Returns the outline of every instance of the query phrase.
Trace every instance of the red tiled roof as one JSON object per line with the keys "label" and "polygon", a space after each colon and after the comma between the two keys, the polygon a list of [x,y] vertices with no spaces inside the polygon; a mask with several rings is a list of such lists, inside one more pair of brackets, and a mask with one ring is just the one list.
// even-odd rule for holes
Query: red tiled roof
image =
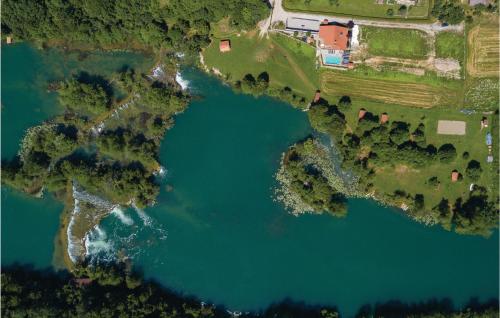
{"label": "red tiled roof", "polygon": [[320,25],[319,32],[319,36],[325,48],[329,48],[335,50],[346,50],[348,46],[348,28],[346,27],[334,25]]}
{"label": "red tiled roof", "polygon": [[227,52],[231,50],[230,41],[228,40],[222,40],[221,42],[220,40],[219,48],[220,52]]}
{"label": "red tiled roof", "polygon": [[451,177],[452,182],[454,182],[458,181],[459,175],[458,170],[457,172],[456,170],[452,172]]}
{"label": "red tiled roof", "polygon": [[389,117],[388,114],[384,113],[381,116],[380,122],[383,124],[387,123],[389,121]]}

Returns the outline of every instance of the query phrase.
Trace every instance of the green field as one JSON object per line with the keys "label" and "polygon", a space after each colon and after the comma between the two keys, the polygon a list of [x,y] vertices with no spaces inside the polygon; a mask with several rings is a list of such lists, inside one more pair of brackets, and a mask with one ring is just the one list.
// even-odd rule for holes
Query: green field
{"label": "green field", "polygon": [[361,41],[367,44],[369,54],[377,56],[382,56],[417,59],[424,59],[429,51],[429,47],[425,33],[417,30],[401,29],[392,29],[373,27],[367,27],[363,26],[361,29]]}
{"label": "green field", "polygon": [[[312,96],[319,85],[318,80],[318,73],[315,69],[315,49],[297,40],[280,35],[273,35],[268,39],[260,39],[256,32],[250,32],[239,36],[235,35],[222,36],[214,41],[203,53],[206,65],[210,68],[216,68],[230,81],[236,81],[242,79],[246,74],[250,73],[256,77],[264,71],[269,74],[271,86],[281,88],[288,86],[303,96]],[[226,53],[219,53],[219,38],[230,39],[231,43],[231,51]]]}
{"label": "green field", "polygon": [[441,58],[452,58],[458,60],[463,66],[465,51],[465,37],[461,34],[456,33],[452,32],[439,32],[436,37],[435,47],[436,51],[436,57]]}
{"label": "green field", "polygon": [[[406,13],[406,11],[401,15],[398,11],[401,5],[397,5],[394,1],[385,1],[384,4],[378,4],[373,0],[340,0],[336,1],[326,0],[313,0],[309,1],[299,0],[284,0],[283,5],[285,9],[290,10],[321,13],[363,17],[381,18],[390,19],[427,19],[429,14],[429,0],[418,1],[420,2],[417,6],[412,6]],[[387,9],[392,9],[394,14],[390,17],[387,13]],[[388,2],[394,4],[387,4]]]}

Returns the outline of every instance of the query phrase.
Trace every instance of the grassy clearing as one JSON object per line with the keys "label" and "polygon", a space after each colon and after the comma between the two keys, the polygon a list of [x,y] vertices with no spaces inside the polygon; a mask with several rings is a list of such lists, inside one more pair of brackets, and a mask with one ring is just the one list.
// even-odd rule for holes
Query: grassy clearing
{"label": "grassy clearing", "polygon": [[381,56],[386,56],[406,58],[425,59],[429,49],[428,41],[425,33],[417,30],[403,29],[395,29],[372,27],[367,27],[363,26],[361,29],[361,41],[367,44],[368,48],[368,52],[372,55]]}
{"label": "grassy clearing", "polygon": [[[255,31],[239,35],[235,34],[219,34],[219,39],[215,39],[212,43],[203,53],[206,65],[210,68],[218,69],[229,81],[241,80],[247,73],[252,73],[255,77],[262,72],[267,72],[270,77],[270,85],[281,88],[287,86],[296,91],[303,96],[312,96],[318,85],[318,73],[315,69],[315,50],[306,44],[282,35],[274,34],[268,39],[260,38]],[[218,46],[221,38],[230,39],[232,48],[230,52],[220,54]]]}
{"label": "grassy clearing", "polygon": [[460,34],[452,32],[441,32],[437,34],[435,47],[436,49],[436,57],[441,58],[452,58],[457,60],[462,64],[464,60],[465,48],[465,37]]}
{"label": "grassy clearing", "polygon": [[[337,4],[330,4],[333,2],[329,0],[318,0],[307,2],[303,0],[283,0],[283,6],[288,10],[305,11],[354,16],[382,18],[389,19],[403,19],[407,18],[414,19],[424,19],[428,18],[429,12],[429,0],[419,1],[419,5],[411,7],[407,12],[399,14],[398,10],[400,6],[395,3],[395,1],[385,1],[385,3],[391,2],[394,4],[385,4],[379,5],[373,0],[341,0],[337,1]],[[392,9],[395,15],[391,16],[387,15],[387,10]]]}
{"label": "grassy clearing", "polygon": [[360,68],[354,72],[326,71],[322,72],[321,77],[321,88],[327,95],[331,95],[337,97],[345,95],[364,100],[407,106],[426,108],[438,106],[452,107],[454,108],[462,105],[462,82],[458,81],[444,80],[435,76],[430,75],[421,77],[409,74],[394,72],[381,72],[365,68]]}
{"label": "grassy clearing", "polygon": [[[467,197],[471,181],[465,177],[465,170],[469,160],[476,160],[481,163],[483,173],[479,181],[474,182],[487,187],[493,196],[495,193],[496,173],[493,169],[494,165],[486,163],[487,149],[485,142],[486,130],[480,131],[480,121],[483,116],[482,114],[466,115],[456,110],[440,109],[435,108],[431,110],[379,104],[370,104],[354,100],[351,109],[345,112],[348,127],[356,127],[358,120],[358,110],[362,107],[376,115],[387,113],[391,121],[403,121],[410,124],[410,131],[412,131],[422,122],[425,126],[426,143],[432,144],[438,148],[445,143],[452,143],[457,150],[458,157],[451,163],[446,163],[437,162],[424,168],[416,169],[400,165],[393,168],[385,168],[377,171],[373,182],[375,191],[386,193],[392,193],[396,190],[402,190],[414,194],[423,194],[425,198],[425,205],[427,209],[431,209],[438,204],[442,198],[447,198],[451,203],[460,197]],[[458,120],[466,122],[466,135],[462,136],[437,135],[437,120]],[[464,174],[464,181],[451,182],[451,171],[455,169]],[[438,178],[440,185],[436,187],[428,186],[427,181],[434,176]],[[491,123],[498,119],[498,115],[487,116]],[[499,137],[496,129],[492,126],[491,131],[494,135],[494,140]],[[462,158],[462,154],[467,151],[471,156],[467,159]]]}
{"label": "grassy clearing", "polygon": [[500,45],[498,16],[494,15],[493,16],[485,17],[479,21],[479,23],[470,29],[468,33],[468,39],[467,43],[468,47],[467,68],[468,74],[473,77],[499,77],[499,56]]}

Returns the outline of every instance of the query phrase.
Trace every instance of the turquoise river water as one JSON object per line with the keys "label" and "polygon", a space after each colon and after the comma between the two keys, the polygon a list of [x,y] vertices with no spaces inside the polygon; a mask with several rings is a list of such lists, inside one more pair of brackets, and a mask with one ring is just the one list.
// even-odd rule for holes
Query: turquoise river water
{"label": "turquoise river water", "polygon": [[[348,216],[342,219],[321,215],[290,216],[272,197],[281,154],[290,144],[312,133],[306,114],[276,100],[236,94],[218,80],[196,71],[186,70],[183,76],[195,98],[185,113],[177,116],[175,126],[166,134],[161,150],[161,161],[166,170],[157,204],[143,211],[125,210],[126,223],[115,214],[108,216],[90,237],[89,256],[99,260],[110,258],[123,249],[146,275],[177,291],[196,296],[205,301],[226,305],[231,310],[249,310],[261,308],[287,297],[308,303],[336,305],[347,316],[353,315],[361,305],[394,299],[407,302],[446,297],[461,305],[474,296],[484,300],[498,295],[498,232],[489,238],[462,236],[434,227],[427,227],[412,221],[394,209],[382,207],[370,200],[360,199],[349,200]],[[40,83],[61,66],[65,56],[60,53],[50,55],[23,45],[2,48],[2,158],[13,156],[25,128],[42,121],[58,111],[55,97],[39,87]],[[18,262],[32,263],[39,267],[50,266],[59,217],[62,205],[49,196],[43,199],[33,199],[2,188],[2,265]],[[106,62],[110,71],[124,63],[142,63],[138,57],[124,53]],[[66,70],[68,75],[82,65],[107,61],[107,55],[84,57]],[[13,65],[23,65],[21,75]]]}

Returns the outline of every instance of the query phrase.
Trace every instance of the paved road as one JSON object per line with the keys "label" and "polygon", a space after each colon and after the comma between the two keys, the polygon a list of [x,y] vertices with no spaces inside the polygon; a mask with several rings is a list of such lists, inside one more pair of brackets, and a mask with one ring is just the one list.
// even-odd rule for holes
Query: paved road
{"label": "paved road", "polygon": [[444,27],[439,23],[416,23],[394,22],[375,20],[352,18],[341,17],[330,15],[295,12],[290,12],[285,10],[282,5],[282,0],[270,0],[271,4],[273,7],[270,17],[262,21],[259,25],[261,31],[260,33],[262,37],[274,22],[281,21],[286,22],[287,18],[291,17],[300,18],[322,20],[326,19],[342,23],[346,23],[352,20],[355,24],[388,28],[394,28],[415,29],[423,31],[432,35],[436,32],[447,31],[463,32],[464,23],[456,25],[451,25]]}

